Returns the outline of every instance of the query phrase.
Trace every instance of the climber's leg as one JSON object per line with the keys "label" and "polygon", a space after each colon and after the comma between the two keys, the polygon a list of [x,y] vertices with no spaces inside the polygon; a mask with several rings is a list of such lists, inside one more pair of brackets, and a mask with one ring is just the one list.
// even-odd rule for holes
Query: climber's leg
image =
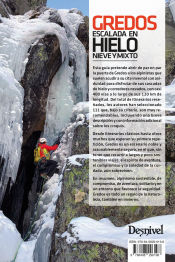
{"label": "climber's leg", "polygon": [[57,167],[57,162],[53,160],[47,160],[47,161],[45,169],[47,174],[47,176],[52,177]]}
{"label": "climber's leg", "polygon": [[42,158],[38,163],[38,167],[40,175],[42,173],[46,173],[46,166],[47,162],[46,158]]}
{"label": "climber's leg", "polygon": [[45,172],[46,174],[46,172],[45,170],[44,172],[45,166],[45,162],[44,162],[40,160],[36,165],[35,171],[35,175],[37,180],[37,192],[39,193],[42,191],[42,187],[45,181],[45,179],[46,178],[42,177],[42,174]]}

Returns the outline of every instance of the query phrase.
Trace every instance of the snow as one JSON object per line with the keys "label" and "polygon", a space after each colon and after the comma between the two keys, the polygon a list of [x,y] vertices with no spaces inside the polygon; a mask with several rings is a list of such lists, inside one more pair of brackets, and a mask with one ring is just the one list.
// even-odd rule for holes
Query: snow
{"label": "snow", "polygon": [[43,191],[43,193],[40,200],[38,208],[38,218],[37,216],[38,221],[35,222],[35,234],[39,232],[39,235],[43,229],[44,228],[49,226],[49,227],[53,228],[54,220],[55,209],[57,200],[61,192],[62,180],[62,175],[54,174],[46,183],[44,186]]}
{"label": "snow", "polygon": [[90,155],[88,154],[83,154],[79,155],[75,155],[71,156],[68,158],[68,162],[73,165],[79,166],[83,166],[76,160],[79,159],[89,159],[90,157]]}
{"label": "snow", "polygon": [[70,13],[70,10],[66,9],[61,9],[57,11],[58,13],[61,17],[61,19],[63,23],[67,33],[70,35],[76,35],[78,33],[78,29],[81,22],[82,24],[83,20],[83,16],[80,15],[80,14],[73,12],[75,13]]}
{"label": "snow", "polygon": [[33,254],[36,242],[36,240],[31,241],[23,242],[21,245],[17,255],[16,262],[33,262]]}
{"label": "snow", "polygon": [[174,85],[166,86],[165,91],[165,98],[166,98],[165,100],[166,108],[170,109],[171,108],[175,108],[175,85],[173,84]]}
{"label": "snow", "polygon": [[175,116],[166,116],[165,119],[166,119],[166,123],[169,124],[175,124]]}
{"label": "snow", "polygon": [[21,237],[15,226],[8,218],[3,215],[2,211],[0,211],[0,261],[3,262],[9,262],[13,260],[11,259],[14,259],[15,254],[18,248],[22,241]]}
{"label": "snow", "polygon": [[77,125],[77,123],[75,122],[73,123],[71,123],[63,130],[64,134],[61,140],[61,142],[57,150],[54,151],[51,157],[51,159],[57,161],[59,164],[58,169],[63,168],[67,160],[67,157],[69,157],[71,153],[72,140],[73,138],[74,130]]}
{"label": "snow", "polygon": [[153,228],[159,228],[163,223],[164,230],[164,234],[149,235],[147,236],[143,235],[142,238],[136,234],[128,235],[128,225],[121,227],[116,227],[107,219],[103,219],[99,221],[86,217],[81,217],[72,219],[70,223],[72,234],[66,232],[62,234],[63,239],[65,237],[68,244],[71,244],[80,241],[86,242],[87,241],[102,243],[107,243],[115,245],[120,247],[127,248],[128,243],[128,239],[165,239],[166,243],[166,254],[175,254],[175,237],[174,239],[175,231],[175,215],[168,215],[164,216],[161,216],[149,218],[131,224],[129,224],[138,228],[149,228],[150,226]]}
{"label": "snow", "polygon": [[77,116],[79,114],[84,114],[85,115],[89,113],[89,102],[80,102],[76,104],[73,109],[73,116],[76,115]]}

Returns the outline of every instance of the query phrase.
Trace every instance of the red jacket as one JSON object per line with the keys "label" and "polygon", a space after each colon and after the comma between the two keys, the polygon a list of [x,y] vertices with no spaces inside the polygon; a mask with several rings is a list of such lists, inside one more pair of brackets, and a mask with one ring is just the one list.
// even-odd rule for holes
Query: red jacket
{"label": "red jacket", "polygon": [[[52,151],[56,150],[58,147],[58,145],[57,144],[52,146],[50,146],[46,144],[40,144],[39,142],[38,147],[40,147],[42,149],[46,148],[49,152]],[[42,151],[41,149],[40,151],[40,155],[41,159],[42,157],[46,157],[45,156]]]}

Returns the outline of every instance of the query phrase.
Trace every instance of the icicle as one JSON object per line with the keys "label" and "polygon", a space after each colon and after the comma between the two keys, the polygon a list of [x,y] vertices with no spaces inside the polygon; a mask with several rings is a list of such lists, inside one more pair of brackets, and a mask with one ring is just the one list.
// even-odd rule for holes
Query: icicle
{"label": "icicle", "polygon": [[13,72],[8,68],[6,63],[1,60],[0,71],[0,79],[1,83],[0,90],[1,103],[0,104],[0,127],[1,125],[0,134],[0,155],[3,162],[3,166],[1,170],[1,184],[5,174],[7,177],[11,177],[14,182],[15,180],[19,164],[20,155],[21,155],[22,131],[22,125],[23,103],[23,89],[17,81],[15,80]]}
{"label": "icicle", "polygon": [[71,96],[71,91],[73,87],[72,78],[73,73],[73,69],[68,65],[68,58],[61,67],[60,69],[55,76],[53,80],[49,89],[49,95],[47,105],[47,112],[45,125],[44,132],[44,137],[46,137],[49,142],[49,143],[53,143],[57,138],[59,133],[70,121],[70,120],[72,113],[73,104],[73,100]]}

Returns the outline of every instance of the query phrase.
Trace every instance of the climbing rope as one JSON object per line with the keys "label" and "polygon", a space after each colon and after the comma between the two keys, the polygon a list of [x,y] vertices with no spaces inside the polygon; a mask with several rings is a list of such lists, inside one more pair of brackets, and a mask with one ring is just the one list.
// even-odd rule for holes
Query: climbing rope
{"label": "climbing rope", "polygon": [[[15,262],[20,248],[23,242],[29,238],[32,232],[35,222],[36,219],[38,215],[38,206],[42,196],[43,192],[44,185],[45,180],[47,180],[46,178],[44,181],[44,177],[42,181],[41,191],[38,198],[35,209],[34,214],[32,219],[28,230],[26,234],[21,242],[18,246],[17,250],[16,250],[14,258],[11,262]],[[38,167],[37,165],[36,172],[38,172]]]}

